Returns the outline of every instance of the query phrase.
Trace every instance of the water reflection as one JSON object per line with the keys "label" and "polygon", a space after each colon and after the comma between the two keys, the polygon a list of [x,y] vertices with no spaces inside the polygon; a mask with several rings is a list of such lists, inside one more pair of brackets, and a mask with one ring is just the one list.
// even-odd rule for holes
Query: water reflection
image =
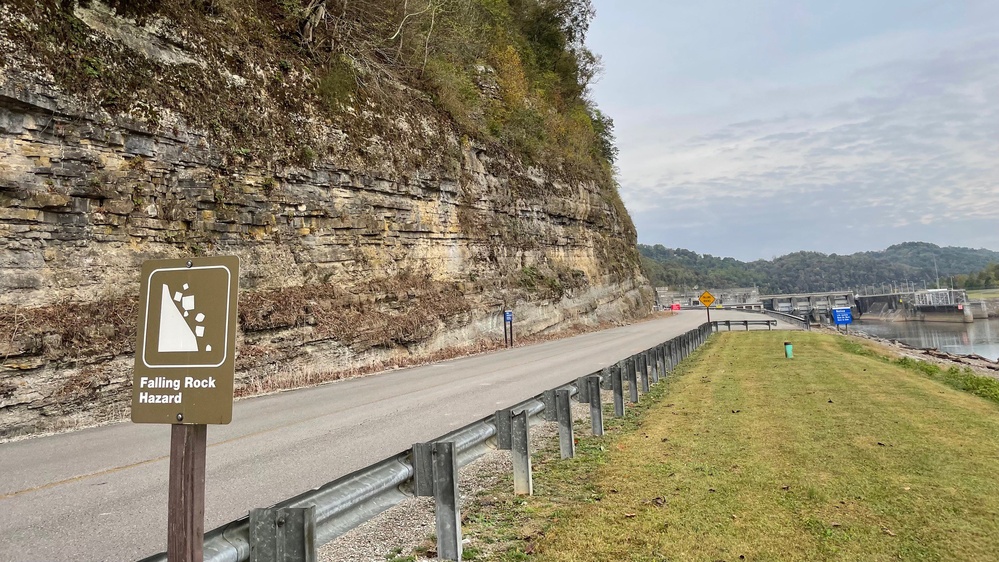
{"label": "water reflection", "polygon": [[976,354],[994,360],[999,360],[999,319],[994,318],[987,320],[977,320],[973,323],[893,322],[885,322],[859,319],[851,328],[884,338],[897,340],[914,347],[925,348],[933,348],[954,354]]}

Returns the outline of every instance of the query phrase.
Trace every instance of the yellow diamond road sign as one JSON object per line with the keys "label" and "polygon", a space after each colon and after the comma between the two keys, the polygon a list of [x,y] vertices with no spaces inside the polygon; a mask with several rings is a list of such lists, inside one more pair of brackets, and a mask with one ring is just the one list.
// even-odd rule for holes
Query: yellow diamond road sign
{"label": "yellow diamond road sign", "polygon": [[700,295],[699,300],[705,307],[709,307],[715,302],[715,298],[710,292],[706,291]]}
{"label": "yellow diamond road sign", "polygon": [[143,262],[132,396],[132,421],[142,423],[226,424],[231,421],[232,411],[239,259],[235,256],[175,260],[154,260]]}

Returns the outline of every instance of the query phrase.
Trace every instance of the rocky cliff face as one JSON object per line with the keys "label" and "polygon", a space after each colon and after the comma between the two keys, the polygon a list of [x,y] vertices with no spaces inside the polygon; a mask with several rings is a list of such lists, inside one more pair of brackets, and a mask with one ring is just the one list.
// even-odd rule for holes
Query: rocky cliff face
{"label": "rocky cliff face", "polygon": [[[499,146],[476,143],[419,99],[407,107],[357,103],[340,119],[318,118],[302,110],[283,115],[306,140],[290,147],[288,128],[246,149],[235,145],[230,123],[205,128],[196,115],[144,103],[139,95],[115,111],[67,83],[42,56],[18,42],[18,31],[36,24],[11,6],[0,9],[0,128],[0,437],[122,417],[127,413],[140,263],[155,258],[233,254],[241,257],[237,392],[242,394],[330,378],[354,370],[426,358],[456,348],[477,349],[502,339],[502,309],[514,309],[519,333],[557,332],[576,325],[625,320],[645,313],[649,293],[638,271],[634,229],[611,185],[538,164],[530,166]],[[76,12],[87,39],[163,67],[208,66],[152,24],[140,27],[96,9]],[[214,78],[230,88],[254,89],[254,78],[219,69]],[[242,110],[281,117],[279,106],[250,96],[260,105]],[[265,145],[287,157],[262,156]]]}

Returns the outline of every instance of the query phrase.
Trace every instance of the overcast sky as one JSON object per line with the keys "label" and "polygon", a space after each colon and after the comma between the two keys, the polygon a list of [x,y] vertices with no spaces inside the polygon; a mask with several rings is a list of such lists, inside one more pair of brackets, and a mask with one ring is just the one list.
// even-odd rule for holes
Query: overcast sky
{"label": "overcast sky", "polygon": [[637,226],[640,242],[750,260],[806,250],[843,254],[883,248],[907,240],[999,250],[999,0],[697,0],[593,0],[598,13],[591,26],[587,45],[603,58],[604,74],[591,91],[600,108],[614,119],[620,156],[618,162],[622,196]]}

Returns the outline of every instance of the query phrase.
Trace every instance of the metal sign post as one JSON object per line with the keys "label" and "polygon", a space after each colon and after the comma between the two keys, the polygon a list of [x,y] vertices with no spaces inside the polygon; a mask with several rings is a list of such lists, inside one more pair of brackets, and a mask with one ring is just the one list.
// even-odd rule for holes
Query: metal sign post
{"label": "metal sign post", "polygon": [[203,558],[205,478],[207,424],[226,424],[231,421],[234,379],[236,317],[239,259],[235,256],[179,260],[151,260],[143,263],[132,394],[132,421],[136,423],[172,423],[169,477],[167,554],[169,562],[201,562]]}
{"label": "metal sign post", "polygon": [[513,311],[507,309],[504,313],[504,336],[506,347],[513,347],[514,343],[513,326]]}
{"label": "metal sign post", "polygon": [[710,306],[715,302],[715,298],[710,292],[706,291],[700,295],[698,300],[706,307],[707,313],[707,322],[711,323],[710,316]]}

